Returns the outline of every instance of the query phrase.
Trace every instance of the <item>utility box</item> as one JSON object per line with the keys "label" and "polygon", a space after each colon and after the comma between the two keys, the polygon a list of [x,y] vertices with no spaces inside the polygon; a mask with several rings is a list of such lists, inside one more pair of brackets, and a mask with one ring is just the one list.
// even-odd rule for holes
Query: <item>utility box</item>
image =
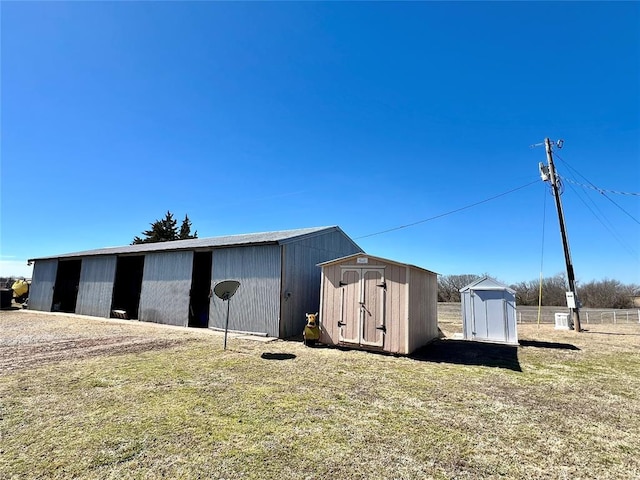
{"label": "utility box", "polygon": [[554,317],[555,319],[555,330],[571,330],[573,327],[572,322],[568,313],[555,313]]}
{"label": "utility box", "polygon": [[463,323],[463,337],[467,340],[484,341],[511,344],[518,344],[516,317],[516,310],[515,291],[491,278],[486,276],[460,289]]}

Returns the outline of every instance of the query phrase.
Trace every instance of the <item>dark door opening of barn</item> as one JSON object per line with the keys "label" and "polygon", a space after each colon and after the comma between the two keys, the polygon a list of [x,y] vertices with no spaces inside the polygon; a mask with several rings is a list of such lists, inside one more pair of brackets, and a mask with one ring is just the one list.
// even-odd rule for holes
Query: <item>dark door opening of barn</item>
{"label": "dark door opening of barn", "polygon": [[56,277],[53,295],[53,311],[57,311],[71,313],[75,312],[80,279],[81,268],[82,260],[66,260],[59,262]]}
{"label": "dark door opening of barn", "polygon": [[383,347],[384,343],[385,323],[385,299],[386,287],[384,273],[384,268],[359,268],[350,267],[342,269],[340,282],[341,290],[341,307],[339,324],[339,342],[374,347]]}
{"label": "dark door opening of barn", "polygon": [[144,256],[126,256],[117,258],[112,304],[112,310],[111,317],[115,316],[113,310],[122,310],[126,312],[126,318],[131,319],[137,319],[140,300],[144,267]]}
{"label": "dark door opening of barn", "polygon": [[212,251],[207,252],[195,252],[193,258],[192,281],[190,293],[189,316],[188,327],[204,328],[208,328],[209,318],[210,301],[212,293],[211,287],[212,269]]}

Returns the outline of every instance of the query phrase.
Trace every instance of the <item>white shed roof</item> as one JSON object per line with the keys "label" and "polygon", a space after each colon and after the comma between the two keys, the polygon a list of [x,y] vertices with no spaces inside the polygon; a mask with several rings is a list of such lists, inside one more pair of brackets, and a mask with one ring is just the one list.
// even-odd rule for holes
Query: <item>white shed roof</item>
{"label": "white shed roof", "polygon": [[485,276],[467,285],[459,290],[460,293],[470,290],[494,290],[503,291],[505,290],[513,294],[517,293],[514,290],[492,278],[487,276]]}

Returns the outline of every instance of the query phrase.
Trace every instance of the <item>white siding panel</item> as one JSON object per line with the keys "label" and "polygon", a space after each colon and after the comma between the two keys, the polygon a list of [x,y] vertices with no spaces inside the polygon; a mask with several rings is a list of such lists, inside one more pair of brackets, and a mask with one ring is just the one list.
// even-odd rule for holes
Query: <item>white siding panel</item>
{"label": "white siding panel", "polygon": [[110,256],[106,257],[89,257],[82,260],[79,289],[77,298],[76,313],[86,315],[105,317],[109,318],[112,299],[117,257],[115,256]]}
{"label": "white siding panel", "polygon": [[139,320],[181,326],[188,326],[189,293],[191,285],[193,262],[193,251],[154,253],[146,255],[145,260],[139,311]]}
{"label": "white siding panel", "polygon": [[58,262],[57,258],[52,260],[39,260],[35,262],[29,294],[28,309],[43,311],[51,311],[53,296],[53,291],[55,284]]}
{"label": "white siding panel", "polygon": [[[281,273],[281,248],[277,245],[215,249],[213,253],[212,270],[212,285],[224,280],[238,280],[241,285],[230,301],[229,330],[263,333],[277,338],[279,332],[280,293]],[[224,328],[227,311],[227,303],[214,296],[211,301],[209,327]]]}

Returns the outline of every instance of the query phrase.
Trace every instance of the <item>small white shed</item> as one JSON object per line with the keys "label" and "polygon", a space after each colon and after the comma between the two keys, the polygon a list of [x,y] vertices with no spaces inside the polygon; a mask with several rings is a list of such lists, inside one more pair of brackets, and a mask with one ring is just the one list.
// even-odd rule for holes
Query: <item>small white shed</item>
{"label": "small white shed", "polygon": [[517,331],[515,291],[491,278],[485,276],[460,289],[461,297],[464,339],[512,344],[518,344]]}

